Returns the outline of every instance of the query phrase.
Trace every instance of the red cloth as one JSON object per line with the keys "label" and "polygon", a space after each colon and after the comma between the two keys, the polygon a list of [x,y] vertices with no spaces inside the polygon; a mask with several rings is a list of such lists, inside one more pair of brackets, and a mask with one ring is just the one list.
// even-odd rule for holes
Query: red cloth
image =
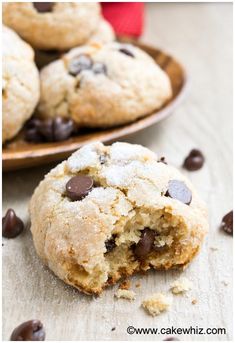
{"label": "red cloth", "polygon": [[144,3],[138,2],[112,2],[114,3],[106,2],[101,3],[103,15],[106,20],[108,20],[113,27],[115,31],[116,35],[123,36],[131,36],[138,37],[142,34],[143,30],[144,18]]}

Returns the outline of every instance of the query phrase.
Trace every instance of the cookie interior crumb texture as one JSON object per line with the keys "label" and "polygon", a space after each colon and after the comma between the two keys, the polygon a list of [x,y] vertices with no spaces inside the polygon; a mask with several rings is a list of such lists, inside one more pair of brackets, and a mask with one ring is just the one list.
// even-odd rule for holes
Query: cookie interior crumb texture
{"label": "cookie interior crumb texture", "polygon": [[131,283],[130,280],[124,280],[119,286],[120,289],[124,289],[127,290],[131,287]]}
{"label": "cookie interior crumb texture", "polygon": [[182,277],[175,281],[171,284],[171,290],[173,294],[177,294],[184,293],[192,289],[192,282],[188,279],[186,277]]}
{"label": "cookie interior crumb texture", "polygon": [[[105,146],[101,143],[93,143],[83,147],[66,160],[50,171],[36,189],[30,203],[31,227],[34,243],[38,254],[54,273],[67,283],[87,293],[94,293],[99,294],[107,286],[115,283],[122,278],[139,271],[146,271],[151,268],[158,269],[166,269],[186,266],[193,258],[199,250],[208,226],[206,205],[201,201],[191,183],[176,169],[158,161],[156,154],[141,146],[124,143],[115,143],[110,146]],[[66,185],[71,178],[80,175],[86,175],[93,179],[93,188],[81,200],[73,201],[66,195]],[[181,180],[192,194],[191,204],[186,204],[167,195],[170,180]]]}
{"label": "cookie interior crumb texture", "polygon": [[129,300],[134,300],[136,295],[136,293],[134,291],[125,289],[120,289],[120,288],[116,291],[115,296],[115,297],[119,298],[123,298]]}
{"label": "cookie interior crumb texture", "polygon": [[157,293],[145,299],[142,303],[142,305],[147,312],[151,315],[154,316],[158,315],[162,312],[168,310],[172,303],[172,298],[162,293]]}

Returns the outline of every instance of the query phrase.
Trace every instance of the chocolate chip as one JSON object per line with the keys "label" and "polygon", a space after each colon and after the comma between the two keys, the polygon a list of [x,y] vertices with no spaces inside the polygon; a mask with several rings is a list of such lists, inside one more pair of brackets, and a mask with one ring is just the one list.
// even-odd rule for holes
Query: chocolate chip
{"label": "chocolate chip", "polygon": [[71,200],[75,201],[83,199],[89,193],[93,187],[93,181],[89,176],[83,175],[73,176],[67,183],[66,186],[66,194]]}
{"label": "chocolate chip", "polygon": [[222,219],[221,228],[223,230],[227,233],[231,235],[233,235],[233,210],[231,211],[225,215]]}
{"label": "chocolate chip", "polygon": [[188,205],[191,203],[192,198],[192,194],[184,182],[177,180],[170,180],[168,184],[168,189],[165,195],[168,197],[171,197],[172,199],[176,199]]}
{"label": "chocolate chip", "polygon": [[185,159],[183,165],[183,167],[189,171],[194,171],[198,170],[203,166],[205,159],[201,151],[196,149],[192,149],[189,154]]}
{"label": "chocolate chip", "polygon": [[75,57],[69,62],[68,66],[68,70],[71,75],[74,76],[78,75],[81,71],[91,69],[93,64],[92,60],[91,59],[88,55],[82,54],[80,55]]}
{"label": "chocolate chip", "polygon": [[142,259],[146,257],[151,250],[154,244],[154,240],[156,235],[156,232],[148,228],[146,228],[142,231],[141,236],[141,237],[139,241],[135,246],[134,249],[134,253],[137,258]]}
{"label": "chocolate chip", "polygon": [[43,141],[43,137],[42,136],[38,130],[39,126],[41,122],[40,120],[36,118],[32,118],[26,123],[25,128],[25,140],[29,142],[31,142],[38,143]]}
{"label": "chocolate chip", "polygon": [[166,164],[167,166],[167,163],[165,159],[165,157],[161,157],[157,162]]}
{"label": "chocolate chip", "polygon": [[15,211],[12,209],[8,209],[6,213],[5,217],[2,218],[2,236],[8,238],[13,238],[17,236],[22,232],[24,228],[24,224],[20,218],[16,216]]}
{"label": "chocolate chip", "polygon": [[99,158],[100,164],[102,165],[106,163],[107,159],[106,155],[100,155]]}
{"label": "chocolate chip", "polygon": [[39,133],[41,134],[46,141],[51,142],[54,140],[53,129],[53,120],[54,119],[50,118],[49,119],[41,121],[37,128]]}
{"label": "chocolate chip", "polygon": [[121,48],[118,50],[122,53],[124,53],[124,54],[133,58],[135,57],[133,53],[129,50],[126,48]]}
{"label": "chocolate chip", "polygon": [[54,4],[53,2],[33,2],[33,5],[36,10],[40,13],[52,12]]}
{"label": "chocolate chip", "polygon": [[110,330],[113,331],[117,330],[116,329],[116,327],[114,327]]}
{"label": "chocolate chip", "polygon": [[93,65],[92,69],[95,74],[103,74],[107,75],[107,69],[106,65],[102,64],[104,63],[99,62],[95,62]]}
{"label": "chocolate chip", "polygon": [[53,124],[53,135],[54,141],[61,141],[65,140],[70,137],[74,129],[74,123],[71,119],[67,119],[69,120],[59,117],[58,117],[54,119]]}
{"label": "chocolate chip", "polygon": [[31,320],[26,322],[25,322],[15,328],[11,335],[10,340],[13,341],[44,341],[45,339],[45,331],[42,324],[39,320]]}
{"label": "chocolate chip", "polygon": [[105,242],[106,252],[110,252],[111,251],[116,247],[115,238],[112,238],[106,241]]}
{"label": "chocolate chip", "polygon": [[75,129],[74,122],[70,119],[59,117],[57,117],[52,119],[52,118],[45,120],[41,120],[37,118],[32,119],[26,124],[25,129],[25,140],[36,143],[45,141],[48,142],[61,141],[65,140],[70,137]]}

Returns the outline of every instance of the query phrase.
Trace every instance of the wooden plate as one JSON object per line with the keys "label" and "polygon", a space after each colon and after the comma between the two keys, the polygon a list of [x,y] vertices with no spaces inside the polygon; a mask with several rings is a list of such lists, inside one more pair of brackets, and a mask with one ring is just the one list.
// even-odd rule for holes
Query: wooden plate
{"label": "wooden plate", "polygon": [[135,41],[134,44],[141,48],[153,57],[156,62],[168,74],[171,81],[173,92],[172,99],[165,104],[162,108],[152,113],[147,116],[129,124],[110,129],[102,130],[85,130],[78,136],[73,137],[63,142],[35,144],[25,142],[20,135],[10,142],[4,147],[2,152],[3,164],[3,170],[14,170],[48,163],[49,162],[65,159],[74,151],[83,145],[98,140],[106,143],[117,140],[124,137],[141,130],[158,122],[170,115],[179,103],[185,92],[185,87],[187,82],[186,73],[184,69],[175,59],[164,52],[155,48]]}

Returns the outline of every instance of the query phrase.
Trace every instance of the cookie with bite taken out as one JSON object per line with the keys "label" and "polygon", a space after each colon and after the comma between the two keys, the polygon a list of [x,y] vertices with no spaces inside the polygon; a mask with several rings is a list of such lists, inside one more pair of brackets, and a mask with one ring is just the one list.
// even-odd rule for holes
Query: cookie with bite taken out
{"label": "cookie with bite taken out", "polygon": [[116,282],[123,277],[141,271],[146,271],[151,268],[158,269],[166,269],[186,266],[199,251],[208,228],[207,210],[190,181],[175,168],[159,161],[155,153],[139,145],[134,145],[126,143],[115,143],[110,146],[105,146],[101,143],[93,143],[83,147],[48,173],[35,190],[30,203],[31,228],[34,244],[37,252],[44,262],[62,280],[86,293],[93,294],[100,294],[105,287]]}

